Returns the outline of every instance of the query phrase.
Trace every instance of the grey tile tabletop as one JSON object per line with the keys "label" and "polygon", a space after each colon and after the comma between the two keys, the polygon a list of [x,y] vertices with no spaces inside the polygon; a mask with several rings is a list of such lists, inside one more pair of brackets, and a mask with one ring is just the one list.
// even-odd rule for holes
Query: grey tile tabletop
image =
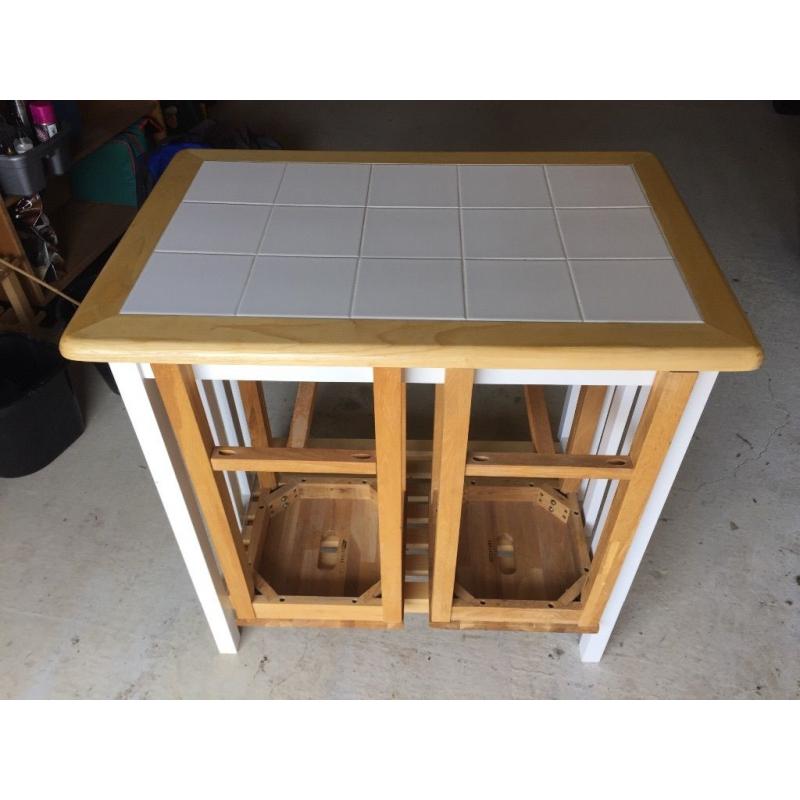
{"label": "grey tile tabletop", "polygon": [[693,323],[702,320],[633,168],[623,165],[287,163],[208,161],[202,165],[124,304],[121,313],[269,317],[449,320]]}

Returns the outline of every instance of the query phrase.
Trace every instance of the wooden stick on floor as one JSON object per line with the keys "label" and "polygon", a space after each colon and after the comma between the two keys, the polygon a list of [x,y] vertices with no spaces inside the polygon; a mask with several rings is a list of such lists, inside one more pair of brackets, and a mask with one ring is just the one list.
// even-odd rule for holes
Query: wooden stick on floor
{"label": "wooden stick on floor", "polygon": [[252,618],[254,614],[252,602],[253,592],[252,572],[246,558],[235,515],[223,474],[213,470],[210,461],[210,454],[214,446],[212,437],[199,394],[193,370],[190,366],[153,364],[152,369],[163,403],[171,424],[221,568],[223,573],[234,610],[239,618]]}
{"label": "wooden stick on floor", "polygon": [[301,448],[306,446],[310,433],[316,395],[317,384],[313,382],[301,382],[299,384],[286,443],[286,447],[295,448]]}
{"label": "wooden stick on floor", "polygon": [[[257,381],[239,381],[239,389],[245,411],[252,446],[258,448],[270,448],[272,444],[272,438],[266,403],[261,383]],[[258,472],[259,484],[262,490],[271,491],[277,486],[276,476],[274,472]]]}
{"label": "wooden stick on floor", "polygon": [[631,448],[631,456],[634,466],[631,480],[619,484],[594,557],[588,579],[582,594],[585,602],[580,624],[597,624],[619,573],[679,423],[697,377],[697,373],[657,373]]}
{"label": "wooden stick on floor", "polygon": [[402,416],[405,405],[404,396],[406,390],[401,369],[374,368],[374,407],[377,468],[378,524],[380,551],[380,580],[384,622],[391,623],[401,622],[403,618],[403,527],[404,492],[402,480],[404,471],[402,463],[404,449]]}
{"label": "wooden stick on floor", "polygon": [[460,528],[474,371],[470,369],[447,369],[444,384],[437,388],[436,414],[438,418],[434,423],[434,430],[438,437],[434,442],[434,472],[436,484],[432,489],[431,518],[433,522],[433,556],[431,590],[430,616],[431,622],[449,622],[451,618]]}
{"label": "wooden stick on floor", "polygon": [[[607,387],[590,385],[581,387],[566,450],[567,455],[588,455],[591,447],[598,424],[607,389]],[[576,491],[580,485],[580,478],[567,478],[562,483],[560,488],[563,493]]]}

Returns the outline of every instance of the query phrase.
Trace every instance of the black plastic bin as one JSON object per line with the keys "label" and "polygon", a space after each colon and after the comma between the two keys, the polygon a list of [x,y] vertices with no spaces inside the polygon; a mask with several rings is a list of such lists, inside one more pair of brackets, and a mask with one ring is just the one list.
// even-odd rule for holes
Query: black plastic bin
{"label": "black plastic bin", "polygon": [[66,363],[55,346],[18,333],[2,332],[0,336],[0,477],[12,478],[30,474],[43,468],[58,456],[80,436],[84,429],[83,418],[66,371]]}

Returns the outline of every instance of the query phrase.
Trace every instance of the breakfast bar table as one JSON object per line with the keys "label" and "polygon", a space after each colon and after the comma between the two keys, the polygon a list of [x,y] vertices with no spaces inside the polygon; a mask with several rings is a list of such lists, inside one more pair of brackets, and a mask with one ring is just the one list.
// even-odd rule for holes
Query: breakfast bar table
{"label": "breakfast bar table", "polygon": [[[62,337],[60,350],[69,359],[109,363],[219,651],[235,654],[242,626],[400,627],[406,613],[425,613],[432,627],[579,633],[582,660],[600,660],[718,373],[757,369],[762,349],[703,240],[656,157],[640,152],[456,153],[187,150],[176,157],[144,205]],[[375,435],[368,439],[313,439],[311,432],[317,384],[326,382],[371,384]],[[520,386],[529,437],[519,442],[478,441],[469,431],[475,385]],[[409,440],[406,434],[406,386],[415,382],[435,385],[432,440]],[[273,437],[267,406],[269,381],[299,383],[288,436]]]}

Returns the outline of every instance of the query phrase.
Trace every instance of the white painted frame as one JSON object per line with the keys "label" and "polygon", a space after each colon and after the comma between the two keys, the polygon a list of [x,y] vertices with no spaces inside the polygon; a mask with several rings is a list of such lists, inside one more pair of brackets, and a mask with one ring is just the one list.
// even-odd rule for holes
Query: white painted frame
{"label": "white painted frame", "polygon": [[[111,364],[111,368],[138,438],[216,644],[220,653],[236,653],[239,633],[218,566],[154,382],[150,364]],[[591,451],[602,454],[628,453],[655,375],[655,371],[549,370],[476,370],[474,383],[493,385],[567,385],[567,391],[557,436],[563,447],[568,439],[580,385],[603,385],[609,387]],[[600,661],[718,373],[700,373],[658,477],[615,586],[602,615],[599,633],[581,635],[579,648],[582,661]],[[215,415],[204,401],[215,440],[231,445],[250,443],[238,387],[228,396],[222,381],[372,382],[372,369],[304,366],[203,365],[193,367],[199,385],[209,380],[219,407]],[[585,483],[586,531],[593,535],[592,550],[596,549],[616,488],[616,482],[593,480]],[[406,383],[441,383],[444,379],[444,369],[405,369]],[[249,485],[239,477],[237,486],[231,486],[232,497],[249,498]],[[242,512],[241,499],[233,503]]]}

